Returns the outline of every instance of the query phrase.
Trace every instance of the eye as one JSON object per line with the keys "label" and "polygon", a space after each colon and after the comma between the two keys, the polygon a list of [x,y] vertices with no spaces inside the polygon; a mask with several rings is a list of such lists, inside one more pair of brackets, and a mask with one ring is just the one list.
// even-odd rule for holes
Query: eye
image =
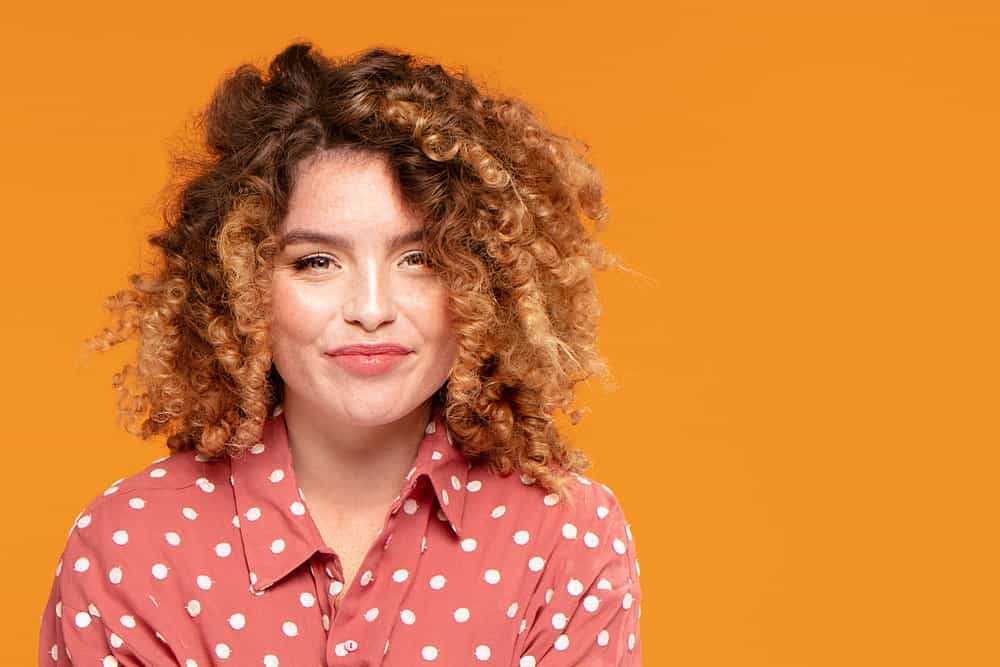
{"label": "eye", "polygon": [[[317,263],[328,262],[336,263],[334,259],[327,255],[312,255],[295,261],[293,265],[296,271],[301,271],[311,267],[317,267]],[[321,263],[319,266],[320,269],[325,268]]]}
{"label": "eye", "polygon": [[[402,260],[410,266],[416,266],[425,265],[429,266],[432,264],[426,254],[421,251],[417,251],[407,254]],[[415,260],[417,261],[410,261]]]}

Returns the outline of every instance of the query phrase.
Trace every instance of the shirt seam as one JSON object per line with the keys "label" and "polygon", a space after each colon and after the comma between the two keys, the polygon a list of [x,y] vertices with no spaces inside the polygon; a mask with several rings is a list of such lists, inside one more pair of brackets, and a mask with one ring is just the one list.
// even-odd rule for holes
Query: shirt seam
{"label": "shirt seam", "polygon": [[[130,643],[125,640],[120,633],[111,628],[104,620],[103,616],[94,616],[88,609],[84,609],[65,602],[60,595],[60,603],[64,615],[67,608],[72,612],[81,613],[86,613],[101,624],[102,629],[115,634],[126,648],[135,655],[135,657],[147,663],[152,664],[149,660]],[[65,635],[63,635],[63,646],[66,647]],[[109,652],[113,651],[114,647],[108,645]],[[107,635],[104,641],[108,641]]]}

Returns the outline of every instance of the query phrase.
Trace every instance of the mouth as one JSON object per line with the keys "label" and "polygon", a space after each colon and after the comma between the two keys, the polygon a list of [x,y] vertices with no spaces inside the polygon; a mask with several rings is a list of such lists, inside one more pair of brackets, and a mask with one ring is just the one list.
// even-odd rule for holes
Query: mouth
{"label": "mouth", "polygon": [[395,369],[409,357],[409,353],[392,352],[370,353],[355,352],[351,353],[343,352],[327,356],[341,368],[354,375],[365,377],[369,377],[383,374]]}

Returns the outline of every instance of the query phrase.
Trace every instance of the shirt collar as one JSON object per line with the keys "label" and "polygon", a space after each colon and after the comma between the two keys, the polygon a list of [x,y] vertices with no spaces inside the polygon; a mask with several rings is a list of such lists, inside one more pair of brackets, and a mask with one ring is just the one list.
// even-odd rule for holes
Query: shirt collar
{"label": "shirt collar", "polygon": [[[283,411],[280,404],[265,421],[259,442],[241,456],[230,459],[238,523],[250,572],[254,575],[251,579],[251,590],[260,593],[307,561],[316,550],[328,550],[308,510],[294,473]],[[394,500],[394,508],[416,485],[421,476],[428,478],[441,511],[460,540],[463,536],[462,527],[468,472],[472,467],[455,445],[439,410],[435,406],[418,448],[414,464],[401,484],[401,494]]]}

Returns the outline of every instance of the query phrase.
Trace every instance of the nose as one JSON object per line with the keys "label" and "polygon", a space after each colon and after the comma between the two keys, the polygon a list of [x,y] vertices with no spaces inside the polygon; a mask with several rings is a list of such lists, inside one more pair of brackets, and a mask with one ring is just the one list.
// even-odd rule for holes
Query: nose
{"label": "nose", "polygon": [[366,331],[375,331],[382,323],[394,321],[396,314],[396,303],[390,276],[373,258],[359,265],[349,283],[349,292],[346,296],[343,307],[344,317],[348,322],[360,324]]}

